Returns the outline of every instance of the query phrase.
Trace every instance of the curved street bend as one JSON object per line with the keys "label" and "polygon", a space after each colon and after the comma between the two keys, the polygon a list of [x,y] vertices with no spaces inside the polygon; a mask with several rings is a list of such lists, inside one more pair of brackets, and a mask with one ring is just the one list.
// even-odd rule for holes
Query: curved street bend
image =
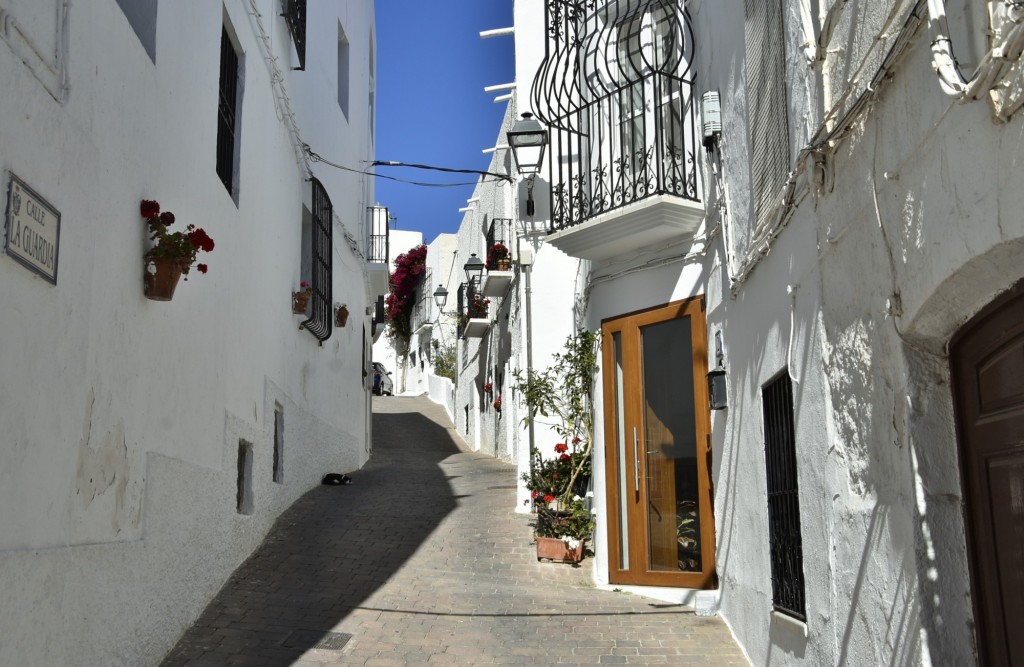
{"label": "curved street bend", "polygon": [[748,664],[722,619],[698,617],[687,607],[593,587],[589,560],[581,568],[536,561],[529,515],[514,513],[516,475],[512,466],[469,450],[441,408],[423,397],[374,398],[374,453],[365,468],[352,473],[352,485],[316,487],[281,516],[260,548],[240,567],[164,661],[164,665],[214,666],[527,664],[544,665],[641,664],[719,666]]}

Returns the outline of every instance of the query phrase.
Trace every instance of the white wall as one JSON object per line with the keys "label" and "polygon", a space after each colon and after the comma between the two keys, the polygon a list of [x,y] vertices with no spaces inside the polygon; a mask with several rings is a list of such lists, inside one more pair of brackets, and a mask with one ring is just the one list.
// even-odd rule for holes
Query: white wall
{"label": "white wall", "polygon": [[[290,312],[290,294],[299,282],[302,207],[311,197],[292,137],[275,108],[271,77],[248,1],[182,6],[160,3],[154,64],[115,2],[69,4],[58,34],[56,1],[8,3],[11,18],[39,45],[64,43],[67,91],[53,86],[46,65],[17,55],[24,46],[13,30],[0,39],[0,116],[0,170],[18,175],[62,212],[58,281],[54,286],[0,256],[0,340],[0,406],[0,584],[6,592],[0,624],[9,640],[0,644],[0,664],[155,664],[263,536],[277,515],[328,471],[357,469],[366,459],[365,425],[339,416],[363,413],[361,317],[366,302],[360,249],[343,241],[346,230],[361,239],[367,186],[361,178],[315,166],[335,205],[334,300],[348,302],[354,317],[321,347]],[[369,159],[366,76],[374,4],[368,0],[335,8],[310,6],[306,72],[284,71],[284,80],[304,141],[326,158]],[[142,295],[142,254],[148,246],[138,206],[142,198],[156,199],[183,224],[196,223],[216,240],[206,276],[194,271],[169,303],[148,302]],[[214,173],[220,30],[225,12],[244,52],[239,199],[237,206]],[[337,24],[342,21],[352,43],[351,113],[345,122],[336,97]],[[236,456],[240,438],[254,445],[253,513],[236,513]],[[273,50],[287,64],[291,40],[272,0],[257,0]],[[270,481],[275,405],[284,415],[284,483]]]}

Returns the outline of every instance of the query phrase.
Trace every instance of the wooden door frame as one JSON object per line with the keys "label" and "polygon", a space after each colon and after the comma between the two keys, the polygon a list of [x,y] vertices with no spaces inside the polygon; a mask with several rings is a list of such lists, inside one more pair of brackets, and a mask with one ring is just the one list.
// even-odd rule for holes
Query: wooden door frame
{"label": "wooden door frame", "polygon": [[[602,319],[602,342],[605,476],[606,488],[606,510],[608,535],[609,581],[613,583],[707,589],[715,587],[717,583],[715,561],[716,547],[711,472],[711,425],[706,375],[708,370],[707,349],[706,300],[704,294],[658,306]],[[627,329],[637,331],[643,326],[687,317],[691,317],[693,367],[694,411],[696,436],[702,572],[653,572],[642,568],[638,573],[635,558],[639,555],[646,563],[646,519],[642,520],[643,528],[629,533],[628,549],[631,556],[631,570],[621,570],[618,552],[623,537],[619,523],[619,474],[617,456],[618,434],[613,333],[621,331],[624,351],[627,343]],[[643,398],[640,371],[642,363],[631,363],[623,357],[623,386],[638,389],[622,396],[624,411],[635,416],[643,414]],[[626,428],[626,440],[630,439],[630,428]],[[627,326],[610,328],[612,324],[622,324]],[[634,344],[638,350],[640,340],[632,340]]]}

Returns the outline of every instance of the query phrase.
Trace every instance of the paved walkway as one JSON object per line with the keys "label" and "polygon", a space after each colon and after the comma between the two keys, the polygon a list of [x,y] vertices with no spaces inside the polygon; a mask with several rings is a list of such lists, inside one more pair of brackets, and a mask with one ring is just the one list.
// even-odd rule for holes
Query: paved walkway
{"label": "paved walkway", "polygon": [[262,546],[246,561],[166,659],[164,665],[312,666],[317,665],[648,664],[705,666],[748,665],[720,619],[696,617],[687,607],[667,605],[637,596],[594,589],[586,560],[583,568],[536,562],[528,516],[514,513],[515,468],[467,450],[442,409],[424,398],[374,397],[374,456],[365,468],[352,474],[353,485],[314,488],[281,517]]}

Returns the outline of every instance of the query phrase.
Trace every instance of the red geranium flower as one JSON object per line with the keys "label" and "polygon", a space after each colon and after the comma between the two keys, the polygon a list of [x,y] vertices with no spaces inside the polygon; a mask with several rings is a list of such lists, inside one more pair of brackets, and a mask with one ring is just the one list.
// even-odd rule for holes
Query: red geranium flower
{"label": "red geranium flower", "polygon": [[141,216],[144,218],[149,219],[160,215],[160,206],[158,202],[153,200],[142,200],[140,207]]}
{"label": "red geranium flower", "polygon": [[173,213],[169,211],[166,211],[160,214],[160,220],[163,225],[168,226],[174,223],[176,219]]}
{"label": "red geranium flower", "polygon": [[566,452],[568,450],[568,446],[564,443],[559,443],[555,445],[554,449],[556,453]]}
{"label": "red geranium flower", "polygon": [[571,460],[571,456],[567,454],[564,453],[560,455],[559,460],[564,461],[566,461]]}
{"label": "red geranium flower", "polygon": [[208,266],[205,264],[201,263],[197,265],[197,270],[202,273],[206,274],[208,270]]}
{"label": "red geranium flower", "polygon": [[555,500],[554,496],[550,495],[551,494],[546,494],[544,497],[544,501],[547,503],[553,502]]}
{"label": "red geranium flower", "polygon": [[574,437],[572,440],[572,444],[577,444],[581,442],[581,439],[578,437]]}
{"label": "red geranium flower", "polygon": [[540,492],[538,491],[533,491],[531,494],[531,498],[537,498],[540,494]]}

